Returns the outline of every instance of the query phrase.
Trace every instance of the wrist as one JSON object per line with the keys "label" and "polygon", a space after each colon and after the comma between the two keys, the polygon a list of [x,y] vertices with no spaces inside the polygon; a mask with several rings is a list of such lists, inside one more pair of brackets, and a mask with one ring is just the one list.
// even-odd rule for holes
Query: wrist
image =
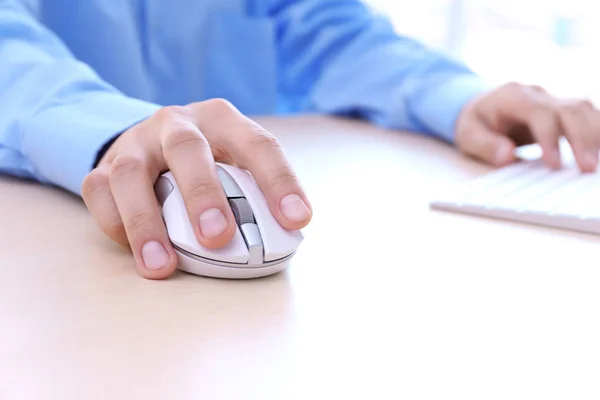
{"label": "wrist", "polygon": [[464,115],[468,113],[476,99],[488,90],[488,88],[484,81],[477,75],[470,73],[457,75],[439,82],[436,86],[426,91],[412,106],[413,112],[422,124],[436,136],[449,143],[455,143],[459,124]]}

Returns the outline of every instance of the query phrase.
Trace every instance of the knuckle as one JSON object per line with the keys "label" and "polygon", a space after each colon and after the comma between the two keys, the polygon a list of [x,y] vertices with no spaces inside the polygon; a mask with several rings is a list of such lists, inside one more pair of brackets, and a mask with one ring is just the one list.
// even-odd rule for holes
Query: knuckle
{"label": "knuckle", "polygon": [[130,232],[141,232],[146,231],[152,229],[153,225],[153,218],[152,214],[145,212],[140,211],[133,214],[127,219],[126,226],[126,230]]}
{"label": "knuckle", "polygon": [[561,105],[562,106],[558,109],[559,114],[566,114],[571,115],[580,114],[588,111],[589,110],[593,109],[593,105],[589,100],[583,99],[579,99],[573,101],[567,102]]}
{"label": "knuckle", "polygon": [[96,191],[108,185],[109,179],[107,172],[104,170],[96,168],[89,173],[84,179],[82,183],[82,196],[84,199],[92,197]]}
{"label": "knuckle", "polygon": [[297,175],[291,170],[287,168],[282,168],[279,170],[275,171],[275,173],[270,177],[268,182],[269,186],[273,187],[280,186],[287,186],[296,185],[298,181]]}
{"label": "knuckle", "polygon": [[541,124],[542,126],[546,126],[550,125],[555,126],[557,121],[557,116],[558,118],[561,112],[560,108],[557,112],[554,108],[543,106],[541,106],[534,110],[531,116],[534,123]]}
{"label": "knuckle", "polygon": [[199,132],[196,128],[190,125],[182,125],[184,126],[179,126],[172,130],[165,138],[164,147],[169,150],[184,148],[191,146],[196,147],[200,146],[204,147],[208,147],[209,145],[207,141]]}
{"label": "knuckle", "polygon": [[146,163],[144,159],[140,157],[136,156],[128,155],[121,155],[117,156],[111,165],[110,172],[110,179],[115,180],[128,175],[132,173],[138,173],[144,171],[146,168]]}
{"label": "knuckle", "polygon": [[229,101],[225,99],[221,98],[213,98],[203,102],[203,105],[213,113],[220,114],[230,113],[236,109],[234,105]]}
{"label": "knuckle", "polygon": [[220,188],[215,182],[199,180],[192,183],[187,190],[189,195],[194,198],[201,198],[218,195]]}
{"label": "knuckle", "polygon": [[520,83],[516,81],[508,81],[502,85],[502,88],[508,91],[519,91],[523,90],[524,86]]}
{"label": "knuckle", "polygon": [[573,106],[577,109],[583,111],[593,109],[593,105],[589,100],[585,99],[581,99],[576,101],[575,101]]}
{"label": "knuckle", "polygon": [[262,128],[258,127],[251,130],[251,135],[249,141],[251,146],[261,148],[280,148],[281,144],[277,138]]}
{"label": "knuckle", "polygon": [[501,90],[508,96],[513,99],[519,99],[526,102],[535,102],[540,105],[544,103],[543,99],[547,98],[545,90],[539,86],[535,85],[528,85],[521,83],[517,81],[508,81],[501,86]]}
{"label": "knuckle", "polygon": [[156,118],[157,118],[161,121],[169,121],[176,120],[180,118],[186,113],[184,107],[175,105],[169,105],[171,106],[166,106],[159,109],[155,114]]}
{"label": "knuckle", "polygon": [[559,112],[572,113],[578,112],[580,109],[578,102],[572,102],[564,104],[559,108]]}
{"label": "knuckle", "polygon": [[119,242],[123,242],[126,241],[125,227],[123,222],[121,219],[113,220],[100,226],[101,230],[109,237]]}
{"label": "knuckle", "polygon": [[538,93],[546,93],[546,91],[542,86],[535,84],[529,85],[529,87],[534,91]]}

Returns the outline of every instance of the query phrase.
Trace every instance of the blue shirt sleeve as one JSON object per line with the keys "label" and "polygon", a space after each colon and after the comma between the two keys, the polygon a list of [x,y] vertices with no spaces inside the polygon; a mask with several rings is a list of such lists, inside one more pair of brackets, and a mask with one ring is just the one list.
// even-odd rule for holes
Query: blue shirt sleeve
{"label": "blue shirt sleeve", "polygon": [[127,97],[105,82],[88,66],[75,59],[63,43],[40,23],[19,3],[12,0],[0,0],[0,172],[31,179],[61,187],[79,195],[82,181],[92,168],[99,150],[110,139],[155,112],[159,106]]}
{"label": "blue shirt sleeve", "polygon": [[360,117],[384,127],[423,133],[453,142],[455,122],[465,103],[488,88],[481,78],[463,64],[410,38],[399,35],[387,19],[375,13],[360,0],[271,0],[270,13],[276,21],[282,74],[281,83],[284,92],[292,96],[309,88],[310,103],[302,105],[306,110]]}

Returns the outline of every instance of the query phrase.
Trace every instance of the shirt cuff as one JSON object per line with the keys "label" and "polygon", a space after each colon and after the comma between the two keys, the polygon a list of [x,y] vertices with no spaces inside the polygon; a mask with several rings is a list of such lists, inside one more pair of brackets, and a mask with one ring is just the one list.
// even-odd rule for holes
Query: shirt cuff
{"label": "shirt cuff", "polygon": [[428,88],[415,97],[409,106],[410,112],[423,126],[426,129],[436,136],[448,142],[453,143],[455,136],[455,126],[459,115],[467,103],[477,96],[491,89],[483,80],[482,78],[474,74],[462,74],[451,78],[443,80],[437,85]]}
{"label": "shirt cuff", "polygon": [[150,116],[158,110],[161,106],[124,96],[116,92],[89,92],[80,102],[55,105],[44,109],[32,117],[22,121],[19,127],[21,132],[23,153],[32,163],[34,177],[41,182],[55,185],[81,196],[81,186],[86,175],[93,169],[98,153],[102,146],[117,135]]}

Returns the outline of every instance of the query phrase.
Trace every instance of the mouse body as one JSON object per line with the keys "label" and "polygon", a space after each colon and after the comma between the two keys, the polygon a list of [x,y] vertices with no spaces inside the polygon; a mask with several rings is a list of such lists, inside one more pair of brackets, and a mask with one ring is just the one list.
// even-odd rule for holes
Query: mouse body
{"label": "mouse body", "polygon": [[246,279],[264,277],[285,270],[303,239],[302,231],[288,231],[280,225],[271,213],[263,193],[249,172],[226,164],[216,163],[217,172],[235,217],[237,225],[234,237],[227,245],[218,249],[209,249],[202,246],[197,240],[186,209],[182,195],[171,172],[166,172],[159,177],[155,185],[155,191],[170,240],[178,256],[178,268],[192,274],[209,277],[231,279]]}

